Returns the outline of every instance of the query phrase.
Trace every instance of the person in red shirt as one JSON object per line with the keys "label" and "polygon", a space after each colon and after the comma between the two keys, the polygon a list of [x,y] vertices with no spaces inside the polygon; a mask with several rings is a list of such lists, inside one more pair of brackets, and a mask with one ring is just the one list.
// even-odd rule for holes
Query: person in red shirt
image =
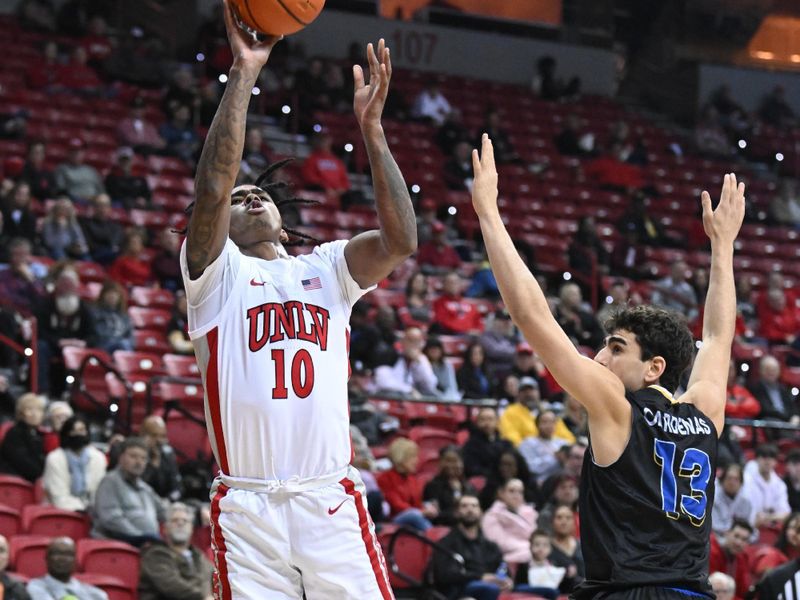
{"label": "person in red shirt", "polygon": [[760,330],[760,335],[771,343],[786,344],[791,344],[800,330],[800,310],[793,304],[788,303],[786,296],[782,289],[776,288],[771,288],[767,291],[766,302],[759,314]]}
{"label": "person in red shirt", "polygon": [[329,133],[323,132],[316,135],[312,141],[312,151],[303,164],[301,174],[304,182],[310,187],[324,191],[330,195],[338,197],[351,188],[346,167],[343,161],[332,152],[332,139]]}
{"label": "person in red shirt", "polygon": [[741,385],[737,378],[737,370],[735,361],[731,359],[730,363],[727,387],[727,400],[725,408],[725,413],[727,417],[747,419],[754,418],[761,412],[761,407],[758,401],[747,388]]}
{"label": "person in red shirt", "polygon": [[379,474],[376,479],[379,486],[391,510],[391,516],[394,523],[411,527],[423,531],[429,529],[432,525],[430,520],[438,516],[438,508],[435,502],[422,503],[423,489],[423,483],[414,475],[417,469],[419,456],[419,449],[416,443],[406,438],[397,438],[390,445],[388,449],[388,456],[392,463],[392,468]]}
{"label": "person in red shirt", "polygon": [[101,95],[103,91],[103,84],[93,69],[87,65],[88,55],[84,47],[78,46],[73,50],[70,62],[59,69],[58,74],[58,83],[70,91],[85,95]]}
{"label": "person in red shirt", "polygon": [[105,20],[100,16],[93,16],[89,22],[86,35],[80,41],[81,46],[86,50],[88,57],[88,62],[93,65],[99,66],[111,55],[113,48],[111,41],[107,34],[107,25]]}
{"label": "person in red shirt", "polygon": [[420,245],[417,254],[417,262],[421,267],[423,272],[429,274],[446,272],[460,267],[461,263],[461,259],[458,254],[448,242],[445,226],[439,221],[435,221],[431,228],[432,236],[430,240]]}
{"label": "person in red shirt", "polygon": [[749,589],[751,581],[749,560],[745,549],[754,530],[746,520],[735,519],[730,529],[725,535],[721,545],[713,533],[710,538],[710,548],[709,573],[722,572],[734,577],[736,584],[736,597],[742,599]]}
{"label": "person in red shirt", "polygon": [[621,157],[622,148],[616,143],[611,149],[608,155],[599,157],[589,162],[584,168],[584,173],[586,177],[601,186],[615,189],[634,190],[642,188],[645,182],[641,167],[624,162]]}
{"label": "person in red shirt", "polygon": [[148,261],[142,260],[141,255],[144,250],[144,238],[142,233],[137,230],[133,229],[127,232],[120,255],[113,263],[108,272],[110,277],[124,286],[143,286],[152,283],[153,277],[151,266]]}
{"label": "person in red shirt", "polygon": [[442,334],[454,334],[479,333],[483,328],[480,314],[475,305],[465,300],[462,294],[463,285],[461,279],[457,273],[453,271],[447,274],[444,279],[442,295],[433,302],[433,318],[430,331]]}

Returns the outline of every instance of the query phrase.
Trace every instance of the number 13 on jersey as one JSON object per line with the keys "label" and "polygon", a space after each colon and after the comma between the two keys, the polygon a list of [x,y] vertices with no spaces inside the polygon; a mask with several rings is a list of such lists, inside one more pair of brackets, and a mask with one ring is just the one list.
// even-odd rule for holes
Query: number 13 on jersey
{"label": "number 13 on jersey", "polygon": [[[654,459],[657,465],[661,467],[660,485],[662,501],[662,509],[669,518],[677,520],[682,513],[688,517],[693,526],[700,527],[706,518],[707,501],[706,490],[712,475],[709,455],[697,448],[689,448],[684,452],[676,474],[675,465],[678,450],[675,443],[656,439],[654,443]],[[679,494],[679,488],[681,484],[689,487],[688,494]]]}

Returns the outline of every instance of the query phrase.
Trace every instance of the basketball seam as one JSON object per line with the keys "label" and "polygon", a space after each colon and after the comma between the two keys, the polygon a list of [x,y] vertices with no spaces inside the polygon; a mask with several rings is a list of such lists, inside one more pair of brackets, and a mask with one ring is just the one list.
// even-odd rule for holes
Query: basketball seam
{"label": "basketball seam", "polygon": [[255,16],[249,5],[249,0],[244,0],[244,5],[253,23],[257,29],[261,29],[261,27],[258,22],[258,21]]}
{"label": "basketball seam", "polygon": [[304,21],[295,15],[286,4],[283,0],[277,0],[278,2],[291,17],[300,24],[306,27],[309,23]]}

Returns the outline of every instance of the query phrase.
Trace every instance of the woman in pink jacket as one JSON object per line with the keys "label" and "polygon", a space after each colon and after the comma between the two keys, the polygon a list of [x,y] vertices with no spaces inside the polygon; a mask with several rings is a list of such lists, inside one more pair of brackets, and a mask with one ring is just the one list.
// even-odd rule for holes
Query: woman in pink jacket
{"label": "woman in pink jacket", "polygon": [[489,540],[497,544],[502,552],[504,561],[510,564],[528,563],[531,559],[530,540],[531,535],[535,529],[538,516],[537,511],[531,506],[525,503],[524,496],[524,485],[520,479],[510,479],[497,490],[497,499],[485,514],[482,525],[484,536]]}

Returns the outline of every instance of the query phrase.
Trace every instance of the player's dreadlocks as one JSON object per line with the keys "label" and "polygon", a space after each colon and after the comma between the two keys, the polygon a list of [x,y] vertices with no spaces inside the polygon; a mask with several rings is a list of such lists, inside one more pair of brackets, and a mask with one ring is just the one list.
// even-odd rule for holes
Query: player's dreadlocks
{"label": "player's dreadlocks", "polygon": [[[291,186],[283,181],[272,181],[272,175],[294,159],[288,158],[272,164],[253,182],[256,187],[267,193],[280,211],[282,207],[301,204],[305,205],[320,204],[315,200],[310,200],[291,196]],[[301,245],[306,241],[321,243],[314,237],[291,228],[283,226],[286,233],[298,239],[288,241],[284,246]],[[192,201],[184,211],[190,220],[196,202]],[[171,231],[183,235],[187,233],[188,225],[182,229]]]}

